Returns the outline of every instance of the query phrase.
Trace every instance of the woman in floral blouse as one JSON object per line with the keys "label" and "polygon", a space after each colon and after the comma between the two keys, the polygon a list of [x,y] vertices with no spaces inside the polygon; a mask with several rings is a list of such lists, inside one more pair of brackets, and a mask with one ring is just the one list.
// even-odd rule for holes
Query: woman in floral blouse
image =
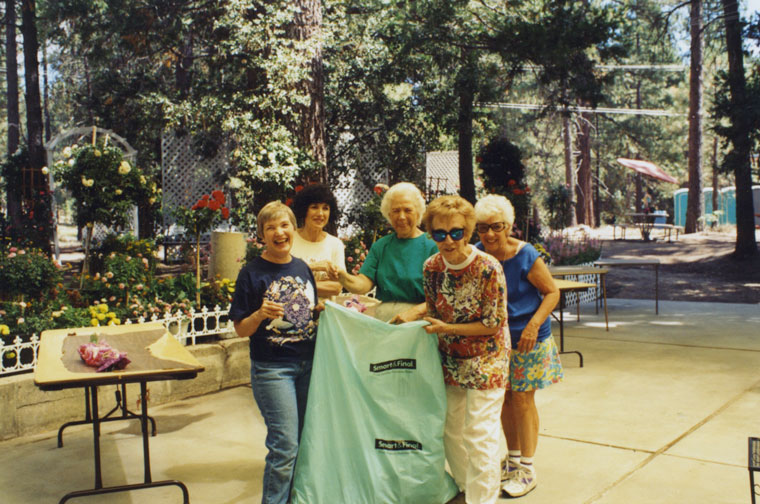
{"label": "woman in floral blouse", "polygon": [[499,497],[500,477],[499,459],[500,413],[508,377],[509,340],[506,336],[507,310],[507,292],[503,270],[498,260],[468,244],[475,226],[475,214],[471,204],[459,196],[442,196],[430,203],[423,220],[439,251],[424,263],[424,287],[429,325],[425,327],[427,333],[437,333],[447,393],[447,413],[444,437],[446,457],[457,485],[465,492],[454,501],[472,504],[495,503]]}

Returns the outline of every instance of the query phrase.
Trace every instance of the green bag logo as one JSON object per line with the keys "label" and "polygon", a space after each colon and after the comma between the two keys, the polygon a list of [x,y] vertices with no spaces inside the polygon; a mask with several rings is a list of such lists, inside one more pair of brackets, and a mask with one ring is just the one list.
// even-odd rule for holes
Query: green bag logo
{"label": "green bag logo", "polygon": [[396,451],[422,451],[422,443],[411,440],[391,440],[375,439],[375,449],[379,450]]}
{"label": "green bag logo", "polygon": [[416,369],[416,359],[395,359],[397,360],[386,361],[378,363],[370,363],[369,372],[376,373],[400,369],[407,370],[412,370]]}

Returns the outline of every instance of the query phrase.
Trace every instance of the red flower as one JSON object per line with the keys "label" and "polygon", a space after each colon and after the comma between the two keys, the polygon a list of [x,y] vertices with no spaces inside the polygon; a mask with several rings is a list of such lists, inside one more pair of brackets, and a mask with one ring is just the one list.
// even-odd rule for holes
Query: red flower
{"label": "red flower", "polygon": [[195,204],[193,208],[196,209],[204,208],[208,206],[208,198],[206,197],[201,199]]}
{"label": "red flower", "polygon": [[481,163],[482,162],[482,158],[481,156],[477,156],[476,159],[475,159],[477,163]]}
{"label": "red flower", "polygon": [[525,191],[519,188],[514,188],[512,192],[516,195],[521,195],[525,193]]}
{"label": "red flower", "polygon": [[291,198],[287,198],[285,202],[285,205],[289,207],[292,205],[293,199]]}
{"label": "red flower", "polygon": [[510,179],[508,182],[508,186],[511,186],[509,187],[516,185],[517,183],[514,179]]}
{"label": "red flower", "polygon": [[296,194],[297,193],[304,189],[304,186],[302,185],[297,185],[294,190],[295,190]]}
{"label": "red flower", "polygon": [[224,193],[220,190],[216,190],[212,192],[212,196],[214,200],[218,201],[221,205],[225,204],[226,200]]}
{"label": "red flower", "polygon": [[204,194],[206,195],[203,195],[201,199],[204,201],[208,201],[210,197],[208,194]]}
{"label": "red flower", "polygon": [[526,187],[525,190],[526,193],[529,193],[531,191],[530,187]]}
{"label": "red flower", "polygon": [[221,210],[221,212],[223,219],[228,219],[229,217],[229,208],[225,207],[224,206]]}
{"label": "red flower", "polygon": [[220,206],[221,208],[221,203],[217,200],[212,200],[208,202],[208,208],[213,211],[219,210]]}

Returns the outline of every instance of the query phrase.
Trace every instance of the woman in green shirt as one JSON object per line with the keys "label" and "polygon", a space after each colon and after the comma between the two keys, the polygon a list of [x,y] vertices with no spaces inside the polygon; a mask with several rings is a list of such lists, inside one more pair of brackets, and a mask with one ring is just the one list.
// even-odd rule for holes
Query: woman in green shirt
{"label": "woman in green shirt", "polygon": [[332,265],[328,268],[330,278],[339,281],[348,291],[358,294],[365,294],[377,286],[376,298],[383,302],[376,310],[376,317],[381,320],[400,323],[416,320],[422,317],[426,311],[422,272],[424,261],[438,250],[435,242],[419,228],[425,211],[425,200],[419,189],[411,183],[402,182],[394,185],[386,192],[381,203],[380,210],[393,229],[392,233],[376,241],[371,247],[366,259],[357,275],[350,274],[345,270]]}

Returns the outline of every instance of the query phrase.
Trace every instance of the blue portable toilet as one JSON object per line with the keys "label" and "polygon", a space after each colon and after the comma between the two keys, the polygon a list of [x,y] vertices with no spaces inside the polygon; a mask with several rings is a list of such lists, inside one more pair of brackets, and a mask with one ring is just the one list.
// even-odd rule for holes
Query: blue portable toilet
{"label": "blue portable toilet", "polygon": [[723,213],[720,217],[720,224],[736,225],[736,192],[735,187],[727,187],[720,190],[721,197],[720,198],[720,209]]}
{"label": "blue portable toilet", "polygon": [[[704,215],[713,213],[713,204],[712,200],[713,196],[713,191],[712,186],[708,188],[703,188],[704,206]],[[718,205],[720,205],[720,192],[719,194]]]}
{"label": "blue portable toilet", "polygon": [[688,188],[675,190],[673,195],[674,201],[674,210],[673,223],[677,226],[685,226],[688,197]]}

